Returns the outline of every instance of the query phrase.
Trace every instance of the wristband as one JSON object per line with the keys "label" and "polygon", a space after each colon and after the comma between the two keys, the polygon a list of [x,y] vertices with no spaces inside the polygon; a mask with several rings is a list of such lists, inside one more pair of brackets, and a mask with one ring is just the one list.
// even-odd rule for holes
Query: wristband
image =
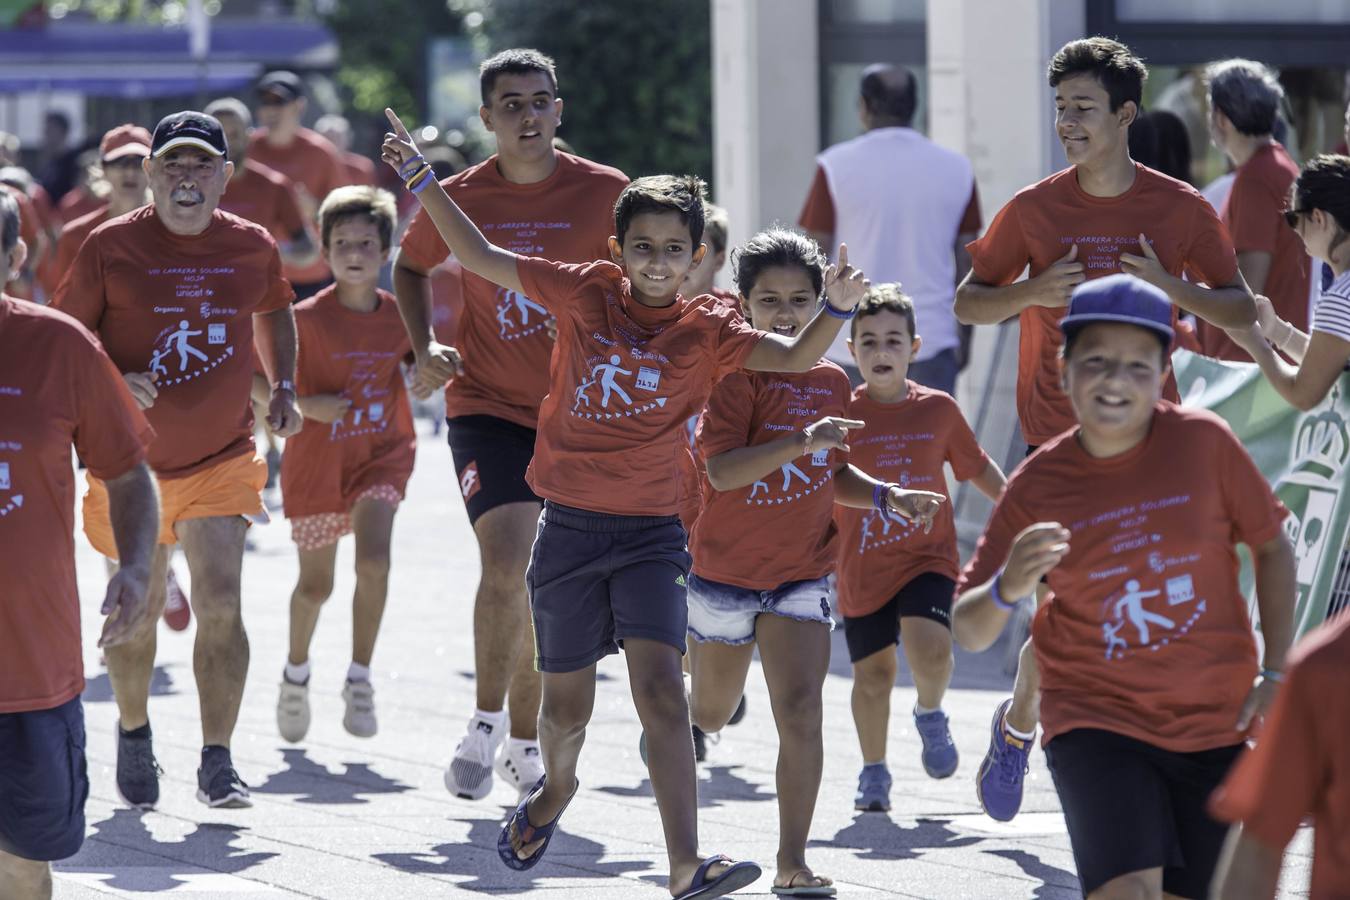
{"label": "wristband", "polygon": [[296,392],[294,383],[292,381],[283,379],[274,384],[272,388],[273,392],[282,391],[288,391],[294,395]]}
{"label": "wristband", "polygon": [[434,173],[428,165],[425,173],[416,184],[409,185],[408,189],[414,194],[419,194],[436,181]]}
{"label": "wristband", "polygon": [[873,507],[884,514],[890,512],[887,502],[887,497],[891,488],[900,486],[893,483],[879,483],[874,487],[873,494]]}
{"label": "wristband", "polygon": [[403,165],[399,170],[400,177],[406,181],[410,176],[416,172],[422,163],[425,163],[425,157],[419,153]]}
{"label": "wristband", "polygon": [[1014,611],[1021,599],[1009,602],[1003,597],[1000,589],[1002,573],[1001,570],[995,577],[990,586],[990,595],[996,605],[1002,609],[1009,611]]}
{"label": "wristband", "polygon": [[849,320],[853,318],[856,312],[856,307],[846,311],[837,309],[827,299],[824,304],[824,309],[826,313],[836,318],[845,320]]}
{"label": "wristband", "polygon": [[418,183],[428,172],[432,171],[430,166],[424,163],[406,178],[404,179],[405,185],[411,190],[412,186]]}
{"label": "wristband", "polygon": [[1277,684],[1282,682],[1284,677],[1281,671],[1264,667],[1260,669],[1259,678]]}

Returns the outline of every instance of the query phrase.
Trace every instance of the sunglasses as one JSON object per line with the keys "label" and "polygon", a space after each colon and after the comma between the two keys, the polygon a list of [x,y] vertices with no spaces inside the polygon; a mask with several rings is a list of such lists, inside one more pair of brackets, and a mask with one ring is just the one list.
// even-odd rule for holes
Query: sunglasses
{"label": "sunglasses", "polygon": [[1292,209],[1283,211],[1284,220],[1291,229],[1296,229],[1299,216],[1311,212],[1311,209]]}

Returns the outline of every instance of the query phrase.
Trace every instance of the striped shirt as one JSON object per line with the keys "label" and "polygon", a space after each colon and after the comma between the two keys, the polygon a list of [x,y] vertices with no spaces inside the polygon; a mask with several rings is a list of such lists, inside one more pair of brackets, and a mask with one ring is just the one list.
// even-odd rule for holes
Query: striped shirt
{"label": "striped shirt", "polygon": [[1350,271],[1346,271],[1338,277],[1323,291],[1314,311],[1313,331],[1322,331],[1350,343]]}

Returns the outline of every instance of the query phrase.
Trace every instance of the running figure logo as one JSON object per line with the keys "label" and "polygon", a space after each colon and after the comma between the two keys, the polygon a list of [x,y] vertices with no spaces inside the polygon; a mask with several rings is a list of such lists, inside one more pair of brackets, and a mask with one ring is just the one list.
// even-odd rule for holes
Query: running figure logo
{"label": "running figure logo", "polygon": [[[660,371],[645,365],[626,367],[622,356],[616,351],[605,357],[593,358],[589,374],[583,378],[574,391],[574,400],[571,411],[574,416],[595,420],[621,418],[636,416],[665,406],[666,397],[657,397],[646,403],[640,396],[636,404],[630,391],[637,389],[653,391],[660,381]],[[598,399],[591,391],[598,389]],[[639,372],[633,377],[635,367]]]}
{"label": "running figure logo", "polygon": [[[225,346],[220,355],[212,359],[195,345],[193,338],[200,338],[206,333],[200,329],[193,329],[187,319],[181,319],[174,330],[161,333],[161,338],[153,348],[148,367],[149,371],[161,376],[160,387],[174,385],[197,377],[213,369],[233,355],[233,346]],[[211,323],[206,343],[213,345],[222,345],[226,343],[225,323]],[[171,373],[168,364],[171,360],[177,362],[177,371]]]}
{"label": "running figure logo", "polygon": [[496,317],[499,328],[499,336],[504,340],[517,340],[544,329],[548,314],[545,308],[521,293],[505,289],[500,289],[497,296]]}
{"label": "running figure logo", "polygon": [[[779,495],[775,497],[773,489],[766,480],[757,480],[752,483],[746,504],[758,506],[789,503],[814,493],[833,479],[833,472],[827,468],[816,482],[792,461],[781,465],[779,469],[782,479],[778,489]],[[800,478],[801,484],[794,484]]]}
{"label": "running figure logo", "polygon": [[[1125,658],[1131,649],[1146,649],[1155,652],[1186,635],[1206,610],[1206,603],[1202,598],[1197,602],[1196,588],[1192,576],[1187,573],[1166,579],[1162,590],[1145,588],[1139,579],[1131,578],[1126,581],[1121,592],[1107,599],[1102,606],[1103,614],[1102,634],[1106,660]],[[1155,598],[1165,597],[1168,608],[1194,603],[1191,614],[1184,622],[1179,623],[1173,618],[1148,607],[1151,600],[1154,606],[1161,605]]]}

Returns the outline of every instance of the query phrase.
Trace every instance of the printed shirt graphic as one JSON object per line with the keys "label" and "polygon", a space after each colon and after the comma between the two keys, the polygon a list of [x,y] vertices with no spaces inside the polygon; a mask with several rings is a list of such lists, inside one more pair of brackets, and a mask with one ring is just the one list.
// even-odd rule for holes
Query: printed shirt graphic
{"label": "printed shirt graphic", "polygon": [[[866,422],[866,428],[849,431],[849,463],[880,481],[899,483],[903,488],[948,494],[944,464],[950,464],[957,479],[965,481],[978,476],[990,462],[954,400],[948,394],[910,382],[907,397],[899,403],[881,404],[868,398],[864,385],[856,390],[846,416]],[[839,610],[848,617],[861,617],[882,608],[899,590],[920,574],[934,573],[957,579],[959,561],[951,499],[942,505],[929,534],[897,514],[835,506],[834,514],[840,530],[838,576]]]}
{"label": "printed shirt graphic", "polygon": [[[559,152],[557,169],[546,180],[532,184],[511,184],[498,172],[496,155],[441,184],[490,242],[524,256],[534,256],[565,263],[585,263],[609,258],[607,239],[613,232],[613,204],[629,180],[621,171]],[[463,310],[457,329],[457,346],[463,357],[464,372],[446,387],[447,416],[490,415],[530,428],[536,428],[540,404],[549,387],[549,361],[554,346],[547,333],[545,303],[537,297],[520,296],[469,272],[462,272]],[[448,250],[426,213],[419,210],[403,239],[399,255],[424,270],[431,271],[447,257]]]}
{"label": "printed shirt graphic", "polygon": [[1291,652],[1283,682],[1254,749],[1246,751],[1212,799],[1212,812],[1219,821],[1243,822],[1245,831],[1267,847],[1279,850],[1291,840],[1306,815],[1313,818],[1314,844],[1310,898],[1350,898],[1350,748],[1345,739],[1345,723],[1350,720],[1350,615],[1342,614],[1307,635]]}
{"label": "printed shirt graphic", "polygon": [[52,304],[96,332],[120,372],[156,372],[158,400],[144,413],[157,433],[148,460],[160,478],[182,477],[253,450],[252,412],[249,400],[253,369],[253,314],[285,309],[295,295],[284,278],[275,241],[259,226],[218,210],[203,233],[191,236],[172,235],[159,220],[153,206],[147,206],[96,228],[82,246]]}
{"label": "printed shirt graphic", "polygon": [[677,515],[692,480],[681,476],[689,460],[686,419],[704,407],[715,384],[740,367],[763,335],[709,295],[677,299],[664,308],[647,308],[633,299],[621,268],[608,262],[572,265],[519,256],[517,264],[521,284],[558,319],[559,332],[548,394],[541,407],[534,456],[526,477],[536,494],[560,504],[617,515]]}
{"label": "printed shirt graphic", "polygon": [[[291,144],[285,148],[271,146],[267,140],[267,129],[259,128],[253,132],[248,151],[249,158],[281,174],[296,186],[303,186],[318,207],[332,190],[347,184],[346,171],[340,153],[334,145],[316,132],[306,128],[300,128]],[[286,278],[297,284],[310,284],[328,279],[331,274],[326,263],[321,259],[305,267],[286,267]]]}
{"label": "printed shirt graphic", "polygon": [[[1145,233],[1165,270],[1177,277],[1184,272],[1193,280],[1215,286],[1227,285],[1237,274],[1236,258],[1228,233],[1212,208],[1193,187],[1138,164],[1134,183],[1126,193],[1110,198],[1091,197],[1080,188],[1072,166],[1022,190],[996,215],[984,236],[968,245],[976,278],[992,285],[1009,285],[1030,265],[1030,277],[1036,277],[1076,245],[1087,279],[1118,273],[1121,252],[1142,255],[1137,236]],[[1060,386],[1058,355],[1062,340],[1059,323],[1067,308],[1030,307],[1021,313],[1017,393],[1018,413],[1026,442],[1039,446],[1075,425],[1072,406]],[[1175,383],[1169,373],[1165,397],[1177,399]]]}
{"label": "printed shirt graphic", "polygon": [[[1261,148],[1236,171],[1234,181],[1221,210],[1221,219],[1229,231],[1236,253],[1259,252],[1271,254],[1270,267],[1265,284],[1260,292],[1270,298],[1277,314],[1303,332],[1308,332],[1311,261],[1297,233],[1284,221],[1282,213],[1287,205],[1290,188],[1299,173],[1299,167],[1279,144],[1273,142]],[[1225,331],[1202,320],[1197,320],[1196,331],[1204,354],[1215,358],[1251,362],[1251,357],[1228,338]]]}
{"label": "printed shirt graphic", "polygon": [[1280,535],[1286,511],[1226,423],[1207,411],[1183,409],[1164,401],[1158,405],[1148,439],[1130,452],[1107,459],[1090,458],[1072,431],[1041,448],[1014,472],[964,573],[960,590],[987,582],[1000,570],[1017,534],[1036,522],[1059,522],[1071,531],[1070,552],[1046,577],[1054,598],[1039,607],[1031,629],[1042,682],[1041,713],[1046,742],[1073,728],[1096,728],[1120,733],[1169,750],[1188,752],[1233,745],[1243,737],[1234,726],[1257,671],[1256,647],[1245,600],[1239,589],[1236,542],[1255,548]]}
{"label": "printed shirt graphic", "polygon": [[400,363],[412,353],[394,296],[381,290],[379,307],[363,314],[342,306],[332,285],[294,307],[300,346],[297,381],[298,395],[339,394],[353,403],[342,420],[328,424],[305,418],[301,432],[287,440],[281,468],[281,487],[287,517],[349,512],[359,494],[382,483],[403,492],[413,467],[416,438]]}
{"label": "printed shirt graphic", "polygon": [[[702,476],[703,510],[689,539],[694,572],[701,577],[754,590],[770,590],[790,582],[821,578],[835,569],[836,531],[832,519],[834,503],[833,472],[842,462],[838,452],[826,449],[796,458],[748,486],[724,492],[718,491]],[[737,372],[726,377],[711,394],[696,431],[700,458],[704,461],[725,452],[798,435],[804,427],[826,416],[844,416],[851,389],[842,368],[823,360],[808,372],[800,374]]]}
{"label": "printed shirt graphic", "polygon": [[54,708],[81,694],[84,684],[74,548],[76,474],[71,463],[72,443],[94,476],[105,479],[121,476],[143,460],[154,432],[136,407],[120,375],[89,332],[65,314],[0,295],[0,567],[5,579],[0,605],[0,714]]}
{"label": "printed shirt graphic", "polygon": [[306,226],[291,180],[284,175],[252,159],[246,159],[242,164],[243,174],[237,174],[228,184],[219,204],[219,209],[262,226],[279,242],[291,242]]}

